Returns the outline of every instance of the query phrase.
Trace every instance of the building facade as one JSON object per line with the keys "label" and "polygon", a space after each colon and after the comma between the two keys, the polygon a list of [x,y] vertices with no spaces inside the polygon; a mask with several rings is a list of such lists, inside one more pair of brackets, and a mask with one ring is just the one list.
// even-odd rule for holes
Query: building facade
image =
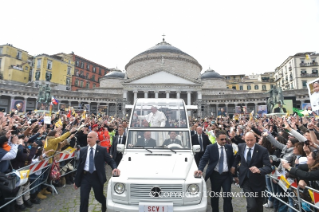
{"label": "building facade", "polygon": [[0,79],[13,82],[20,84],[24,84],[28,83],[31,79],[30,78],[30,73],[32,69],[33,63],[33,58],[32,56],[28,54],[28,52],[21,49],[17,48],[10,44],[5,44],[7,45],[0,45]]}
{"label": "building facade", "polygon": [[69,54],[71,55],[75,65],[75,70],[73,75],[72,76],[72,91],[76,91],[82,88],[90,89],[98,87],[100,87],[99,83],[99,79],[105,75],[109,72],[109,69],[101,65],[95,63],[84,58],[74,54]]}
{"label": "building facade", "polygon": [[[289,56],[280,66],[275,69],[274,79],[276,83],[276,85],[282,88],[282,90],[305,89],[307,88],[307,82],[315,80],[318,76],[318,72],[319,64],[318,66],[319,58],[319,54],[314,52],[306,52],[302,53],[298,53],[293,56]],[[307,58],[307,54],[308,56],[310,58]]]}
{"label": "building facade", "polygon": [[42,54],[35,57],[35,65],[33,70],[32,79],[35,87],[39,87],[39,85],[48,84],[55,90],[62,90],[67,91],[71,90],[71,82],[72,78],[71,78],[74,73],[74,63],[71,56],[62,53],[60,54],[52,55]]}

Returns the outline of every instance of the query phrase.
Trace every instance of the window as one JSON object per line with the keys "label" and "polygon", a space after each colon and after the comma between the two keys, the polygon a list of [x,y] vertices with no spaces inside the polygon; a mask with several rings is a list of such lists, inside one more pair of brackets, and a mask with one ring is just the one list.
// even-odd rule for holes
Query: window
{"label": "window", "polygon": [[0,70],[1,68],[1,62],[2,58],[0,58]]}
{"label": "window", "polygon": [[232,89],[235,90],[236,90],[236,86],[232,86]]}
{"label": "window", "polygon": [[87,70],[90,70],[90,66],[91,65],[87,64]]}
{"label": "window", "polygon": [[304,69],[301,70],[301,75],[306,75],[307,73],[308,72]]}
{"label": "window", "polygon": [[262,85],[262,90],[266,91],[264,90],[266,90],[266,85]]}
{"label": "window", "polygon": [[318,72],[318,70],[312,70],[313,75],[314,74],[317,74]]}
{"label": "window", "polygon": [[93,88],[97,87],[95,86],[97,85],[93,84]]}
{"label": "window", "polygon": [[93,73],[96,73],[96,69],[97,68],[93,67]]}
{"label": "window", "polygon": [[275,85],[271,85],[271,90],[274,86]]}
{"label": "window", "polygon": [[107,70],[105,70],[105,74],[104,75],[108,74],[107,73]]}
{"label": "window", "polygon": [[76,64],[77,68],[79,65],[79,61],[77,59]]}
{"label": "window", "polygon": [[25,66],[25,70],[28,70],[28,66]]}
{"label": "window", "polygon": [[75,69],[75,75],[78,76],[79,76],[79,70],[77,69]]}
{"label": "window", "polygon": [[75,84],[74,82],[75,86],[78,86],[78,79],[75,79]]}
{"label": "window", "polygon": [[84,77],[84,72],[82,70],[80,73],[80,77]]}
{"label": "window", "polygon": [[84,63],[82,61],[81,63],[81,68],[85,67],[84,66]]}
{"label": "window", "polygon": [[302,64],[304,63],[305,58],[302,58],[300,59]]}
{"label": "window", "polygon": [[66,78],[66,85],[69,86],[70,84],[70,78]]}
{"label": "window", "polygon": [[68,66],[67,75],[71,75],[71,68],[72,67]]}
{"label": "window", "polygon": [[83,81],[80,81],[80,87],[83,87]]}
{"label": "window", "polygon": [[89,73],[86,73],[86,79],[89,79]]}
{"label": "window", "polygon": [[243,86],[241,84],[240,86],[240,90],[243,90]]}
{"label": "window", "polygon": [[247,90],[251,90],[251,86],[249,85],[247,85]]}
{"label": "window", "polygon": [[291,82],[290,86],[290,89],[293,89],[293,84]]}
{"label": "window", "polygon": [[86,88],[89,88],[90,83],[88,81],[86,84]]}
{"label": "window", "polygon": [[92,79],[94,82],[95,79],[95,75],[92,75]]}
{"label": "window", "polygon": [[0,47],[0,56],[2,54],[3,48],[4,47]]}
{"label": "window", "polygon": [[51,70],[52,68],[52,62],[53,61],[49,60],[47,62],[47,69]]}
{"label": "window", "polygon": [[22,52],[20,51],[18,51],[16,58],[21,60],[22,56]]}
{"label": "window", "polygon": [[99,69],[99,75],[103,74],[102,73],[102,71],[100,67]]}
{"label": "window", "polygon": [[307,81],[305,80],[303,80],[302,83],[303,88],[307,88]]}
{"label": "window", "polygon": [[50,82],[52,78],[52,74],[49,70],[48,72],[47,70],[46,74],[45,78],[46,76],[46,81]]}
{"label": "window", "polygon": [[37,68],[41,68],[41,65],[42,59],[37,59]]}
{"label": "window", "polygon": [[259,88],[258,84],[257,86],[256,84],[254,87],[255,90],[258,90]]}

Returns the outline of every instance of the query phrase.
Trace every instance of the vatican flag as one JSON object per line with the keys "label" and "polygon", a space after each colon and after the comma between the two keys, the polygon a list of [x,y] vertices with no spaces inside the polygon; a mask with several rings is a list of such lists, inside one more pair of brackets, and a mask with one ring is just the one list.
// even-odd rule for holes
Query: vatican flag
{"label": "vatican flag", "polygon": [[254,109],[250,114],[250,121],[254,120],[253,119]]}
{"label": "vatican flag", "polygon": [[86,119],[86,110],[84,110],[82,114],[82,119]]}
{"label": "vatican flag", "polygon": [[311,59],[309,54],[304,55],[306,56],[306,60],[311,60]]}
{"label": "vatican flag", "polygon": [[56,127],[59,127],[63,125],[62,121],[61,120],[60,118],[55,124]]}
{"label": "vatican flag", "polygon": [[44,148],[47,148],[47,137],[44,144]]}

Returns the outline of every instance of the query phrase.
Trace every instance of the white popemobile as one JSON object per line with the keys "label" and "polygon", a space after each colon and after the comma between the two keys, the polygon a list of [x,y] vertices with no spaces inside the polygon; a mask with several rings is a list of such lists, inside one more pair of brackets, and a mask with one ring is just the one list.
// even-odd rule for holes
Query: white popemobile
{"label": "white popemobile", "polygon": [[130,212],[134,211],[145,212],[171,212],[175,211],[188,212],[203,212],[207,210],[206,184],[203,178],[195,178],[194,172],[198,169],[194,159],[194,153],[200,151],[200,146],[196,145],[192,146],[188,121],[185,105],[183,100],[179,99],[138,99],[135,103],[131,117],[126,144],[117,144],[117,151],[123,153],[123,157],[118,168],[122,171],[119,177],[114,176],[109,179],[107,193],[107,209],[111,212]]}

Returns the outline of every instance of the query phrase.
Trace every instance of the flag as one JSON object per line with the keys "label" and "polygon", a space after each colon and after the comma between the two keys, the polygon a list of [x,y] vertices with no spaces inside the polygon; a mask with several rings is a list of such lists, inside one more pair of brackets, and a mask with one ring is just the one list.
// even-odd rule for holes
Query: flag
{"label": "flag", "polygon": [[47,148],[47,137],[44,144],[44,148]]}
{"label": "flag", "polygon": [[254,120],[253,119],[254,109],[250,114],[250,121]]}
{"label": "flag", "polygon": [[53,95],[51,101],[51,102],[56,105],[59,103],[58,100],[55,99]]}
{"label": "flag", "polygon": [[71,116],[71,109],[69,109],[69,111],[67,115],[67,118],[70,118]]}
{"label": "flag", "polygon": [[60,118],[55,124],[56,127],[59,127],[63,125],[62,121],[61,120]]}
{"label": "flag", "polygon": [[310,56],[311,55],[307,54],[305,55],[307,60],[311,60]]}
{"label": "flag", "polygon": [[297,114],[297,115],[301,117],[302,116],[303,116],[302,112],[304,112],[302,110],[295,108],[293,108],[293,112]]}
{"label": "flag", "polygon": [[86,119],[86,110],[84,110],[82,114],[82,119]]}

